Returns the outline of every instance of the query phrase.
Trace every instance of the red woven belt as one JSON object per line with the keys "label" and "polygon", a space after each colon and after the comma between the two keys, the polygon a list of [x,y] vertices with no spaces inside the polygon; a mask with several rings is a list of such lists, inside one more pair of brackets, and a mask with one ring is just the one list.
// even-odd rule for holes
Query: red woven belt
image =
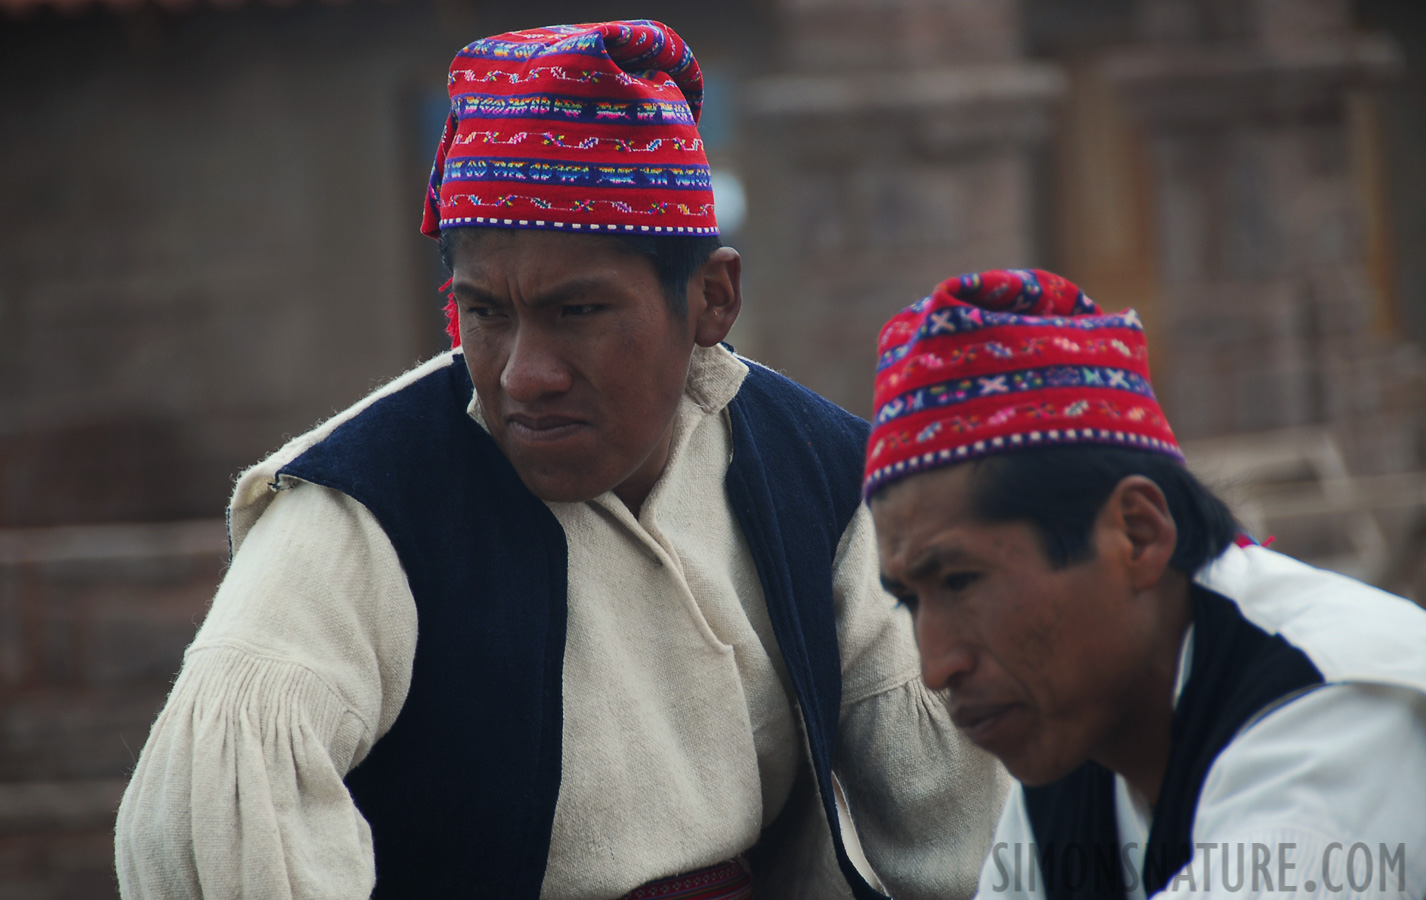
{"label": "red woven belt", "polygon": [[725,900],[752,900],[752,877],[737,860],[730,860],[717,865],[646,884],[625,895],[621,900]]}

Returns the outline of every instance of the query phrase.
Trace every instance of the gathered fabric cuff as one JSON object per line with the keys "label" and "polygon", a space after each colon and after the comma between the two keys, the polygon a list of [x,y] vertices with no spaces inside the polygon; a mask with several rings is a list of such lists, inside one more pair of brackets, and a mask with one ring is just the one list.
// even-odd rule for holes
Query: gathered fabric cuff
{"label": "gathered fabric cuff", "polygon": [[298,663],[253,654],[221,643],[192,649],[166,708],[154,728],[121,805],[116,830],[116,864],[125,895],[152,898],[199,896],[288,900],[295,897],[368,896],[375,882],[370,830],[350,798],[342,778],[371,741],[372,732],[315,673]]}

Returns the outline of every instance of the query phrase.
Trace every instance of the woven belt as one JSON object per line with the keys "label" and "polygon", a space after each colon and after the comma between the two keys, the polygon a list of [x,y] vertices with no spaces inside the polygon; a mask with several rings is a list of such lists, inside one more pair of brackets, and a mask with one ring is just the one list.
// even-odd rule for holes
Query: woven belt
{"label": "woven belt", "polygon": [[751,875],[738,860],[730,860],[717,865],[646,884],[625,895],[621,900],[707,900],[751,900],[753,885]]}

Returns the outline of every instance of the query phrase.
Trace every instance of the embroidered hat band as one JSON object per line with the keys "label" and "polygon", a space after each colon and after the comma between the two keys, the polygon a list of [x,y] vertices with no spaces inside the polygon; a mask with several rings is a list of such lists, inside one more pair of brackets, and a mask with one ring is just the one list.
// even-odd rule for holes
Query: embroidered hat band
{"label": "embroidered hat band", "polygon": [[932,295],[898,313],[881,329],[872,425],[863,490],[868,497],[886,485],[915,473],[991,455],[1041,447],[1101,444],[1140,449],[1183,458],[1150,384],[1144,329],[1132,309],[1106,316],[1074,283],[1042,270],[999,270],[948,279]]}
{"label": "embroidered hat band", "polygon": [[658,22],[644,20],[546,27],[506,33],[476,41],[458,52],[449,70],[450,115],[434,162],[421,230],[431,238],[451,227],[504,227],[551,229],[585,233],[618,232],[698,236],[717,234],[709,167],[697,125],[703,94],[702,75],[690,48],[672,29]]}

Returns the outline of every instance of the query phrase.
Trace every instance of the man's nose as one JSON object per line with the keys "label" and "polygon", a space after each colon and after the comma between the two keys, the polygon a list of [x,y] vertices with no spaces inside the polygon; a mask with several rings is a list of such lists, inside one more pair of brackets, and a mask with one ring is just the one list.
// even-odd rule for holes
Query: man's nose
{"label": "man's nose", "polygon": [[501,374],[500,383],[505,393],[517,402],[532,403],[547,395],[561,393],[568,390],[572,383],[570,368],[562,357],[559,342],[550,336],[542,334],[538,328],[525,327],[518,330],[513,339],[510,351]]}
{"label": "man's nose", "polygon": [[938,627],[940,623],[918,623],[916,630],[917,643],[921,658],[923,681],[930,690],[938,690],[956,687],[959,681],[975,668],[976,656],[973,648],[953,632],[943,627]]}

